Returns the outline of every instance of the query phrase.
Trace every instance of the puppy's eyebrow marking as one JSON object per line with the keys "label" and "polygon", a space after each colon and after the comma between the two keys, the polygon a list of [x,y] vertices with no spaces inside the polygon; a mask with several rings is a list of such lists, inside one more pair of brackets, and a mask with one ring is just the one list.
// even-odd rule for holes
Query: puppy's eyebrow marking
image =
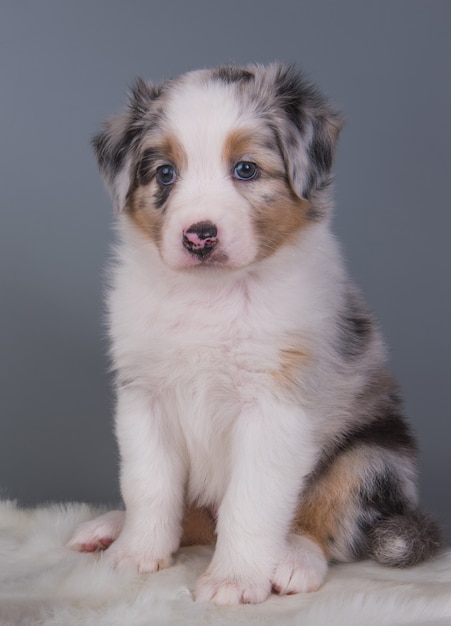
{"label": "puppy's eyebrow marking", "polygon": [[285,174],[283,161],[279,153],[276,143],[269,139],[267,132],[259,132],[258,128],[240,128],[230,132],[225,141],[223,148],[223,159],[226,164],[230,165],[243,158],[247,159],[254,160],[258,166],[264,169],[272,176],[277,178]]}
{"label": "puppy's eyebrow marking", "polygon": [[251,154],[256,148],[258,144],[250,131],[242,129],[238,129],[231,132],[226,139],[223,150],[224,160],[227,162],[232,162],[236,159],[241,157],[246,154]]}
{"label": "puppy's eyebrow marking", "polygon": [[180,143],[175,137],[171,135],[167,135],[161,145],[161,150],[169,159],[179,170],[186,166],[187,160],[187,156],[184,149]]}

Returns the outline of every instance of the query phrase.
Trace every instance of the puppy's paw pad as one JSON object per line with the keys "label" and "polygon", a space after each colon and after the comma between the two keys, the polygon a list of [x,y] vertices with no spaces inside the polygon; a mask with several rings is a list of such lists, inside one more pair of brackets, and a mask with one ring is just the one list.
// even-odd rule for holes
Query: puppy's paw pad
{"label": "puppy's paw pad", "polygon": [[195,597],[197,602],[212,602],[217,605],[225,605],[227,606],[241,604],[255,604],[263,602],[269,595],[271,587],[269,582],[253,583],[249,580],[224,579],[216,578],[207,574],[205,574],[198,579],[196,587]]}
{"label": "puppy's paw pad", "polygon": [[282,595],[310,592],[315,591],[323,584],[326,577],[328,568],[327,561],[321,549],[315,542],[304,536],[300,535],[292,535],[289,539],[285,552],[282,559],[276,569],[272,582],[272,587],[274,591]]}
{"label": "puppy's paw pad", "polygon": [[123,527],[125,516],[123,511],[111,511],[101,516],[81,524],[78,527],[67,545],[71,549],[75,551],[86,552],[94,552],[107,549],[117,538]]}
{"label": "puppy's paw pad", "polygon": [[106,549],[114,542],[114,538],[101,536],[96,541],[80,543],[77,543],[73,546],[69,546],[74,550],[82,552],[96,552],[101,551]]}

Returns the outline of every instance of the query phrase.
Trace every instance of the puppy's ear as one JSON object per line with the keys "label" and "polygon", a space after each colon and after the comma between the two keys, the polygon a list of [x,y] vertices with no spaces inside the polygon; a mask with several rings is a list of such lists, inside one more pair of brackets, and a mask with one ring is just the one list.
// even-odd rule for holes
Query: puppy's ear
{"label": "puppy's ear", "polygon": [[116,211],[122,211],[125,207],[127,194],[131,185],[132,167],[140,139],[144,133],[152,124],[151,110],[153,101],[157,99],[160,93],[160,89],[142,79],[138,79],[130,91],[127,109],[123,114],[111,118],[105,123],[103,131],[93,138],[92,143],[101,173],[112,196]]}
{"label": "puppy's ear", "polygon": [[343,123],[341,115],[331,107],[322,95],[292,67],[277,66],[274,79],[274,91],[278,108],[284,113],[283,119],[279,120],[278,129],[280,145],[287,169],[289,180],[293,190],[299,197],[309,200],[319,191],[328,186],[332,179],[331,174],[335,145]]}

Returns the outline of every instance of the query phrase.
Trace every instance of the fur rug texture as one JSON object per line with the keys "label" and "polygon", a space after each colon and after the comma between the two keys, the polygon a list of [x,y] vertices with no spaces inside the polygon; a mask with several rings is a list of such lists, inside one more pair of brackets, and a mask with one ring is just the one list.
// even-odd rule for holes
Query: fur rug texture
{"label": "fur rug texture", "polygon": [[148,626],[261,625],[344,626],[451,625],[451,550],[427,564],[407,570],[392,570],[366,562],[331,567],[326,583],[319,591],[309,594],[281,597],[273,595],[262,605],[217,608],[211,605],[193,602],[191,593],[197,576],[206,568],[213,551],[208,547],[183,548],[177,554],[174,566],[159,573],[143,576],[130,571],[113,571],[101,554],[79,554],[64,547],[77,524],[92,518],[104,510],[83,504],[50,505],[31,510],[18,508],[13,501],[0,502],[0,626]]}

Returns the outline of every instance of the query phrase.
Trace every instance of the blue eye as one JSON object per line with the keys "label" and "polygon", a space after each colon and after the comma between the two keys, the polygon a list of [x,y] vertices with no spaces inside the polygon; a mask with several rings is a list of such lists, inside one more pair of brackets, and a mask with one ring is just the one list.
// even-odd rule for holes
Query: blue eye
{"label": "blue eye", "polygon": [[236,164],[234,168],[233,174],[236,179],[241,180],[250,180],[256,177],[258,173],[258,169],[255,163],[245,161],[241,161]]}
{"label": "blue eye", "polygon": [[156,175],[158,182],[163,185],[170,185],[174,183],[176,179],[176,171],[174,167],[170,165],[164,165],[157,168]]}

